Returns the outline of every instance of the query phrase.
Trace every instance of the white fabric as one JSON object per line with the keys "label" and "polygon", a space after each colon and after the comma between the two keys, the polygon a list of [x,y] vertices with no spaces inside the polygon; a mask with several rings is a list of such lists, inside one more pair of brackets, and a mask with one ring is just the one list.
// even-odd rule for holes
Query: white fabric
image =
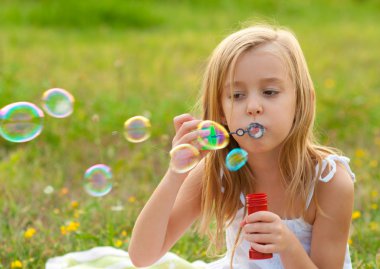
{"label": "white fabric", "polygon": [[[277,253],[272,254],[274,258],[262,260],[248,260],[248,254],[250,246],[248,241],[241,239],[240,243],[236,248],[233,263],[233,268],[238,269],[281,269],[283,268],[280,257]],[[235,241],[244,213],[244,208],[241,208],[237,213],[232,223],[226,230],[226,237],[227,251],[226,256],[219,260],[209,264],[207,268],[210,269],[230,269],[230,260]],[[296,219],[284,219],[283,221],[287,226],[296,236],[308,254],[310,254],[312,231],[312,225],[306,222],[301,217]],[[322,171],[324,171],[329,163],[331,171],[324,177],[318,179],[324,182],[327,182],[332,179],[336,171],[336,161],[338,161],[344,165],[351,176],[352,180],[355,181],[355,176],[352,172],[348,164],[350,159],[342,156],[330,155],[322,162]],[[348,245],[347,244],[344,265],[343,269],[352,269]],[[240,199],[243,205],[245,205],[244,195],[240,194]],[[309,196],[311,201],[314,189],[312,189]],[[308,198],[307,207],[310,202]],[[317,171],[320,168],[316,167]]]}
{"label": "white fabric", "polygon": [[[128,252],[111,247],[96,247],[89,250],[77,252],[69,253],[63,256],[51,258],[47,261],[45,269],[119,269],[134,269],[134,266],[129,258]],[[168,252],[159,260],[155,264],[144,268],[157,269],[206,269],[207,264],[202,261],[196,261],[191,263],[181,258],[174,253]]]}

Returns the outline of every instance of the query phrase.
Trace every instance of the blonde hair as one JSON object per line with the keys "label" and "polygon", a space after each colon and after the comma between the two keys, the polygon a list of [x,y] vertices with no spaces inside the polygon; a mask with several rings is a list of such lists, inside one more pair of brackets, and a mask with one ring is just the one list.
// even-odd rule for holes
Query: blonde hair
{"label": "blonde hair", "polygon": [[[287,29],[264,25],[257,25],[240,30],[226,37],[214,50],[208,63],[204,76],[202,88],[202,97],[203,119],[212,120],[218,122],[223,122],[222,98],[223,86],[227,78],[232,78],[234,73],[237,60],[244,52],[266,44],[272,44],[286,66],[296,91],[296,103],[294,123],[288,135],[283,142],[282,148],[280,152],[278,162],[282,176],[282,184],[286,187],[287,205],[287,213],[296,208],[297,203],[301,202],[305,205],[310,188],[316,184],[316,178],[320,177],[321,171],[316,174],[315,169],[316,164],[320,164],[325,155],[335,153],[334,149],[320,146],[314,140],[313,129],[315,114],[315,95],[314,88],[302,50],[294,34]],[[236,172],[231,173],[225,166],[225,157],[230,150],[239,146],[234,138],[230,136],[230,143],[226,148],[211,152],[206,156],[205,171],[202,181],[201,217],[198,227],[201,233],[207,233],[210,223],[215,219],[217,228],[209,235],[211,240],[210,246],[215,246],[217,251],[221,250],[224,242],[224,230],[226,226],[230,225],[241,205],[239,197],[241,193],[246,194],[255,191],[255,178],[247,165]],[[306,215],[306,205],[301,215]],[[236,238],[235,247],[238,243],[238,238]]]}

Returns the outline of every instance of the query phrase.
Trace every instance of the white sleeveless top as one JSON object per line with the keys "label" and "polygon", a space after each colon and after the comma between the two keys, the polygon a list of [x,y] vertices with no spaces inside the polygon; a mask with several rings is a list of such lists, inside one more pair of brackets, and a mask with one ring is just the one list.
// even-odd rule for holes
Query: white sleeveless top
{"label": "white sleeveless top", "polygon": [[[260,260],[249,260],[248,255],[250,244],[247,240],[241,239],[239,244],[236,248],[233,261],[233,269],[281,269],[283,268],[279,254],[273,252],[273,258]],[[244,207],[242,207],[235,216],[230,226],[226,227],[226,243],[227,251],[224,257],[207,265],[207,269],[230,269],[230,264],[231,256],[237,234],[240,227],[240,222],[242,221],[244,212]],[[301,217],[296,219],[283,219],[283,221],[287,226],[297,237],[308,254],[310,254],[312,231],[312,225],[306,222]],[[328,182],[334,175],[336,171],[336,160],[345,166],[353,181],[355,181],[355,176],[352,172],[348,164],[350,160],[349,158],[343,156],[329,155],[322,162],[322,171],[325,171],[328,164],[330,169],[328,174],[322,178],[322,176],[318,179],[324,182]],[[348,245],[347,244],[343,269],[351,269],[352,267]],[[314,186],[310,192],[308,197],[306,206],[309,207],[314,191]],[[242,193],[240,197],[242,204],[245,205],[245,198]],[[316,167],[316,171],[318,172],[318,167]]]}

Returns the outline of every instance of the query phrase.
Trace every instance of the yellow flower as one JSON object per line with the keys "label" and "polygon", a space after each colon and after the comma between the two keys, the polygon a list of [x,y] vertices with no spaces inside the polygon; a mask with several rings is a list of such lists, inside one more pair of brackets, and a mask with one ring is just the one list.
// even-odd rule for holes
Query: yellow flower
{"label": "yellow flower", "polygon": [[355,156],[358,158],[362,158],[366,156],[366,151],[363,149],[357,149],[355,152]]}
{"label": "yellow flower", "polygon": [[349,238],[348,243],[350,245],[352,245],[353,242],[351,238]]}
{"label": "yellow flower", "polygon": [[28,239],[32,237],[33,237],[36,232],[37,231],[33,228],[28,228],[24,233],[24,238]]}
{"label": "yellow flower", "polygon": [[131,196],[128,198],[128,202],[131,203],[135,203],[136,201],[136,197],[135,196]]}
{"label": "yellow flower", "polygon": [[74,209],[78,208],[79,207],[79,203],[76,201],[72,201],[71,203],[71,207]]}
{"label": "yellow flower", "polygon": [[118,247],[122,246],[123,244],[124,243],[120,240],[116,240],[115,242],[115,246]]}
{"label": "yellow flower", "polygon": [[372,168],[376,168],[378,165],[378,161],[376,160],[371,160],[369,164],[370,167]]}
{"label": "yellow flower", "polygon": [[22,268],[23,266],[21,261],[17,260],[13,261],[11,263],[11,268]]}
{"label": "yellow flower", "polygon": [[352,214],[352,220],[355,220],[361,217],[361,212],[356,210],[356,212],[355,210]]}
{"label": "yellow flower", "polygon": [[127,233],[124,229],[121,233],[122,236],[126,237],[127,235]]}
{"label": "yellow flower", "polygon": [[376,210],[378,209],[378,205],[376,203],[372,203],[374,204],[371,204],[371,209]]}
{"label": "yellow flower", "polygon": [[72,221],[70,222],[69,223],[66,228],[68,232],[72,232],[77,230],[79,228],[80,224],[79,222]]}
{"label": "yellow flower", "polygon": [[76,219],[80,217],[81,212],[79,210],[75,210],[73,216],[75,217],[73,218],[77,218]]}
{"label": "yellow flower", "polygon": [[369,223],[369,226],[370,230],[375,231],[379,230],[379,224],[373,221]]}
{"label": "yellow flower", "polygon": [[371,197],[374,199],[378,197],[378,191],[376,190],[372,190],[371,193]]}
{"label": "yellow flower", "polygon": [[62,235],[66,235],[68,232],[65,226],[61,226],[60,228],[61,232]]}
{"label": "yellow flower", "polygon": [[327,89],[331,89],[334,88],[336,84],[335,80],[334,80],[330,78],[329,78],[324,81],[324,85]]}

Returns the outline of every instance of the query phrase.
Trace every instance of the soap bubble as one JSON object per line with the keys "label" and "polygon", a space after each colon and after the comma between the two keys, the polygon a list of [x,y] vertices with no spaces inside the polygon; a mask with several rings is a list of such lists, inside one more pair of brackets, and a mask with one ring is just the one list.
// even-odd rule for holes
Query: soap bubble
{"label": "soap bubble", "polygon": [[227,146],[229,142],[229,134],[225,128],[221,125],[220,124],[210,120],[205,120],[207,121],[202,121],[198,126],[198,130],[209,130],[210,132],[209,136],[203,137],[198,137],[199,144],[200,143],[203,147],[203,149],[214,150],[221,149]]}
{"label": "soap bubble", "polygon": [[84,187],[87,193],[92,196],[99,197],[103,196],[107,194],[111,191],[112,187],[112,176],[111,169],[107,165],[101,164],[96,164],[86,170],[84,177]]}
{"label": "soap bubble", "polygon": [[236,148],[232,150],[231,150],[226,157],[226,164],[227,168],[231,171],[236,171],[240,169],[241,167],[245,165],[248,159],[248,153],[244,150],[240,148]]}
{"label": "soap bubble", "polygon": [[42,98],[42,106],[46,113],[53,117],[58,118],[64,118],[72,114],[73,110],[74,98],[70,93],[63,89],[58,88],[54,88],[44,92]]}
{"label": "soap bubble", "polygon": [[131,142],[136,143],[142,142],[146,140],[150,137],[150,133],[151,125],[149,119],[146,118],[142,116],[136,116],[127,120],[124,124],[124,135],[127,140]]}
{"label": "soap bubble", "polygon": [[185,173],[189,171],[195,167],[200,160],[200,153],[197,148],[189,144],[180,144],[172,149],[170,152],[171,160],[171,165],[173,170],[178,173]]}
{"label": "soap bubble", "polygon": [[5,139],[9,141],[18,143],[25,142],[32,140],[40,134],[43,128],[43,120],[44,116],[43,111],[33,104],[28,102],[17,102],[8,105],[2,108],[0,114],[0,135]]}

